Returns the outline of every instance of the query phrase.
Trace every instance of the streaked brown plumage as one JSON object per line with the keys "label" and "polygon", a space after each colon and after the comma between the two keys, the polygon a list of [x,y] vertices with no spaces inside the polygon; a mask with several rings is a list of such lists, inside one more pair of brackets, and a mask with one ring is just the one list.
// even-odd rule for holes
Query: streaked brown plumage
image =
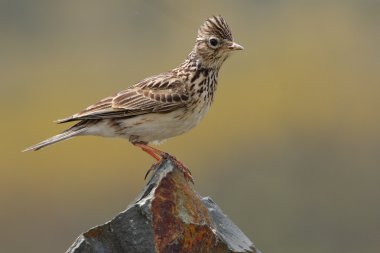
{"label": "streaked brown plumage", "polygon": [[200,26],[194,48],[183,63],[173,70],[147,78],[126,89],[112,96],[105,98],[70,117],[56,121],[60,124],[77,120],[77,123],[62,133],[26,149],[23,151],[37,150],[49,145],[75,136],[94,135],[109,137],[120,137],[127,138],[135,145],[139,146],[157,159],[164,153],[147,145],[149,143],[160,142],[168,138],[185,133],[196,125],[208,110],[213,100],[217,84],[218,73],[221,66],[228,57],[232,51],[244,49],[239,45],[234,43],[230,29],[224,19],[220,16],[213,16],[208,19]]}

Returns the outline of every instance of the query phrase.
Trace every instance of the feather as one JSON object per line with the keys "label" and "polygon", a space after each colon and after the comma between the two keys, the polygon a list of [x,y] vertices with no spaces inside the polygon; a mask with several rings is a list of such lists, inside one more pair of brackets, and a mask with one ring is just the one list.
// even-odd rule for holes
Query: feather
{"label": "feather", "polygon": [[79,122],[79,123],[59,134],[45,140],[39,143],[27,148],[21,152],[33,151],[36,151],[44,147],[73,137],[81,134],[86,130],[87,122]]}
{"label": "feather", "polygon": [[146,79],[125,90],[118,93],[114,96],[108,97],[88,107],[82,111],[70,117],[55,121],[58,123],[63,123],[88,119],[125,118],[150,113],[163,113],[172,111],[183,106],[189,101],[189,95],[185,85],[180,81],[170,72]]}

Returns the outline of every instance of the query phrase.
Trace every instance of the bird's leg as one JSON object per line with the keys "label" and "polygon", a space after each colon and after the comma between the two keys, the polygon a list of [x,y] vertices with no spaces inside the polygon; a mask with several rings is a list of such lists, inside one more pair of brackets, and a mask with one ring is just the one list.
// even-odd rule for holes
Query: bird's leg
{"label": "bird's leg", "polygon": [[[181,162],[178,160],[173,156],[169,155],[169,154],[158,149],[152,147],[142,142],[133,142],[133,145],[139,147],[144,151],[154,158],[158,161],[160,161],[163,157],[167,157],[176,163],[177,167],[181,169],[186,180],[191,182],[194,183],[190,170]],[[154,164],[147,172],[145,176],[145,178],[147,177],[149,173],[155,169],[156,167]]]}
{"label": "bird's leg", "polygon": [[150,155],[158,161],[160,161],[162,157],[165,153],[162,151],[149,146],[144,143],[140,142],[135,142],[137,143],[132,143],[136,146],[139,147],[144,151]]}
{"label": "bird's leg", "polygon": [[[132,142],[134,146],[140,147],[140,148],[151,156],[159,162],[166,153],[160,150],[154,148],[142,142]],[[156,169],[156,165],[158,164],[153,164],[150,169],[146,172],[144,179],[146,179],[150,172]]]}

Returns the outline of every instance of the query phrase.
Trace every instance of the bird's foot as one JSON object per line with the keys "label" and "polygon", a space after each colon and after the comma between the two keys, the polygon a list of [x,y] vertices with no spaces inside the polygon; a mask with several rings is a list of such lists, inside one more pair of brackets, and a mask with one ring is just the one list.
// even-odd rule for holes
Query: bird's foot
{"label": "bird's foot", "polygon": [[185,165],[175,157],[167,153],[164,153],[164,156],[161,157],[165,158],[169,158],[182,172],[185,179],[189,182],[190,182],[194,184],[193,176],[192,178],[191,172],[186,165]]}
{"label": "bird's foot", "polygon": [[[144,143],[139,142],[135,142],[134,145],[139,147],[154,158],[159,162],[163,159],[161,158],[167,158],[174,162],[177,167],[182,170],[185,179],[189,182],[195,183],[191,175],[191,173],[189,169],[183,163],[173,156],[167,153],[152,147]],[[145,176],[145,180],[150,173],[152,171],[156,169],[158,163],[156,163],[148,170]]]}
{"label": "bird's foot", "polygon": [[151,167],[146,173],[144,177],[144,179],[145,181],[147,177],[150,173],[151,172],[157,169],[159,162],[155,162],[157,163],[154,163]]}

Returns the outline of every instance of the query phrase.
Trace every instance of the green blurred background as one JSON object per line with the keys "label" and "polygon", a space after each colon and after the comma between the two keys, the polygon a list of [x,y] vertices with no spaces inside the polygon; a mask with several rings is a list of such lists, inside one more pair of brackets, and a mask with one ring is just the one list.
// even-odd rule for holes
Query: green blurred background
{"label": "green blurred background", "polygon": [[200,125],[191,132],[168,141],[160,147],[181,159],[193,172],[199,192],[212,197],[228,215],[263,252],[291,252],[295,253],[378,252],[380,245],[380,1],[185,1],[54,1],[0,0],[0,108],[1,112],[0,217],[0,252],[64,252],[81,232],[110,219],[129,204],[145,185],[143,176],[154,160],[124,140],[82,136],[38,152],[20,153],[24,148],[64,130],[68,125],[55,125],[51,121],[69,115],[148,76],[168,70],[182,62],[192,48],[198,26],[210,15],[222,14],[229,23],[236,41],[244,46],[246,50],[236,53],[222,67],[217,97],[212,109]]}

